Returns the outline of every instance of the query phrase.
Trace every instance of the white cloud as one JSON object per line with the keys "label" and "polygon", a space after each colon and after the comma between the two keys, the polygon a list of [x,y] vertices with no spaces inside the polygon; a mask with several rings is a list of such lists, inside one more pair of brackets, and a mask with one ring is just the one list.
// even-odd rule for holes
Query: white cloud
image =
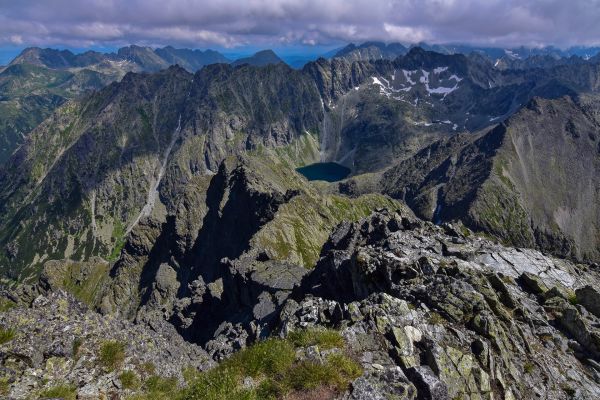
{"label": "white cloud", "polygon": [[384,29],[390,39],[396,41],[412,43],[416,43],[424,41],[431,40],[432,38],[431,34],[427,30],[420,28],[405,26],[399,26],[387,23],[384,23]]}
{"label": "white cloud", "polygon": [[0,45],[19,43],[37,45],[88,43],[111,45],[133,43],[154,43],[228,47],[245,44],[291,43],[313,45],[355,41],[373,40],[414,42],[424,40],[437,43],[462,42],[502,45],[529,45],[554,44],[562,46],[600,43],[600,0],[449,0],[143,0],[56,0],[50,1],[28,0],[0,0]]}

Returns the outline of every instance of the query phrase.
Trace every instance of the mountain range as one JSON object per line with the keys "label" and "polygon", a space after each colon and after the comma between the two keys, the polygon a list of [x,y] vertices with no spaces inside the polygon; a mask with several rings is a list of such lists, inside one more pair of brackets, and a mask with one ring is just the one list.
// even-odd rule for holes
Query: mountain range
{"label": "mountain range", "polygon": [[[0,169],[0,305],[9,304],[0,315],[0,325],[13,324],[19,337],[8,344],[0,364],[11,370],[10,393],[27,395],[59,380],[51,373],[56,356],[79,396],[122,396],[143,392],[152,399],[151,373],[142,368],[144,362],[162,363],[186,390],[159,395],[201,399],[220,382],[228,382],[214,398],[303,398],[388,398],[425,399],[482,398],[596,398],[600,393],[599,269],[600,243],[600,57],[580,55],[584,50],[506,50],[371,43],[347,47],[295,70],[269,50],[232,62],[215,52],[129,46],[111,54],[28,49],[0,73],[0,106],[6,110],[1,132],[6,148]],[[124,346],[118,372],[133,371],[140,381],[131,390],[123,385],[124,378],[104,365],[101,334]],[[328,168],[333,165],[345,172],[337,178],[307,180],[300,167]],[[276,371],[259,360],[284,348],[290,362]],[[91,331],[80,353],[72,349],[78,334],[60,336],[70,329]],[[63,350],[56,350],[31,326],[41,326]],[[200,376],[181,371],[182,359]],[[145,353],[136,336],[151,344]]]}

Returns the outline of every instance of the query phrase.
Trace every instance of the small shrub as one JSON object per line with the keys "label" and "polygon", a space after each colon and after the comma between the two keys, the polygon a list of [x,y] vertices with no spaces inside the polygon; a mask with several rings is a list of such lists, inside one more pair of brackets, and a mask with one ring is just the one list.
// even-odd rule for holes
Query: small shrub
{"label": "small shrub", "polygon": [[15,330],[11,329],[0,328],[0,345],[8,342],[12,340],[15,336]]}
{"label": "small shrub", "polygon": [[65,400],[76,400],[76,387],[71,385],[64,384],[62,385],[58,385],[43,391],[39,396],[41,399],[48,398],[59,398]]}
{"label": "small shrub", "polygon": [[339,332],[331,329],[322,330],[310,329],[290,333],[288,338],[296,347],[307,347],[316,345],[323,349],[339,348],[343,347],[345,343],[344,339]]}
{"label": "small shrub", "polygon": [[123,388],[133,390],[138,389],[140,386],[140,382],[139,378],[136,373],[130,370],[129,370],[123,372],[119,375],[119,379],[123,387]]}
{"label": "small shrub", "polygon": [[99,360],[101,366],[110,371],[114,370],[121,366],[124,361],[125,357],[125,344],[117,341],[107,341],[102,344],[100,349],[100,353]]}

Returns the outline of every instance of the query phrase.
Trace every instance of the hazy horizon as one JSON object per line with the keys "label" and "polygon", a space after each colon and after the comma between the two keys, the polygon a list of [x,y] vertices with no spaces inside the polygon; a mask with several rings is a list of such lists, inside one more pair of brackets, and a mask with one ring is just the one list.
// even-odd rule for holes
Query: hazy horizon
{"label": "hazy horizon", "polygon": [[94,0],[41,2],[34,0],[11,1],[0,0],[0,56],[5,60],[23,48],[32,46],[77,49],[114,49],[131,44],[155,47],[166,46],[207,49],[246,55],[260,49],[271,48],[282,54],[318,54],[347,44],[374,41],[410,43],[455,44],[505,48],[555,46],[561,48],[580,46],[594,46],[600,44],[600,0],[576,0],[568,2],[556,0],[487,0],[391,0],[387,1],[359,0],[332,0],[324,3],[316,0],[258,0],[247,2],[228,0],[154,0],[106,1]]}

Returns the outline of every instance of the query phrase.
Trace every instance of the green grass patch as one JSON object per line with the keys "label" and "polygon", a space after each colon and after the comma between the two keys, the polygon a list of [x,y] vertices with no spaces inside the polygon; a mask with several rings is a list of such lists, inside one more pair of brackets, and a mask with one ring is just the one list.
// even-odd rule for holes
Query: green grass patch
{"label": "green grass patch", "polygon": [[9,392],[10,388],[10,384],[8,378],[9,377],[0,377],[0,395],[3,396],[7,396]]}
{"label": "green grass patch", "polygon": [[8,299],[4,298],[0,298],[0,312],[5,312],[15,307],[16,307],[17,304],[14,302]]}
{"label": "green grass patch", "polygon": [[40,399],[52,398],[53,399],[59,398],[65,400],[76,400],[76,387],[72,385],[62,384],[64,385],[58,385],[50,388],[41,392],[39,396]]}
{"label": "green grass patch", "polygon": [[530,362],[526,362],[524,365],[524,369],[525,373],[530,374],[532,373],[535,368],[535,366],[534,364]]}
{"label": "green grass patch", "polygon": [[295,359],[295,350],[291,343],[287,341],[276,339],[268,339],[235,354],[223,363],[226,367],[237,371],[243,375],[254,377],[261,375],[275,375],[284,371],[291,366]]}
{"label": "green grass patch", "polygon": [[167,378],[155,375],[149,377],[144,384],[145,389],[149,395],[153,398],[158,398],[162,395],[171,394],[175,394],[178,389],[178,383],[176,378]]}
{"label": "green grass patch", "polygon": [[119,375],[119,379],[122,385],[125,389],[135,390],[139,388],[141,383],[139,378],[135,372],[130,370],[126,370],[128,371],[124,371]]}
{"label": "green grass patch", "polygon": [[111,253],[108,257],[108,262],[113,262],[117,260],[124,246],[126,241],[125,234],[125,226],[120,220],[116,219],[114,221],[114,226],[111,239],[113,246]]}
{"label": "green grass patch", "polygon": [[320,330],[312,329],[308,329],[290,333],[287,338],[297,347],[307,347],[316,345],[321,349],[341,348],[345,345],[344,339],[339,332],[331,329]]}
{"label": "green grass patch", "polygon": [[14,339],[15,335],[16,335],[14,330],[9,328],[0,328],[0,345],[8,342]]}
{"label": "green grass patch", "polygon": [[[241,351],[211,370],[199,373],[194,377],[188,372],[189,387],[181,392],[178,399],[183,400],[250,400],[275,399],[284,397],[291,393],[325,387],[340,392],[347,389],[351,381],[363,374],[359,364],[343,354],[333,354],[321,363],[316,361],[296,360],[296,346],[319,344],[328,348],[345,345],[343,340],[336,331],[301,331],[286,339],[269,339]],[[252,377],[255,383],[253,387],[244,387],[243,382],[245,377]]]}
{"label": "green grass patch", "polygon": [[576,295],[574,294],[572,294],[568,296],[568,300],[570,304],[575,305],[577,305],[579,302]]}
{"label": "green grass patch", "polygon": [[102,367],[110,371],[112,371],[118,368],[123,364],[125,357],[125,344],[121,342],[117,341],[107,341],[102,344],[100,349],[99,362]]}

